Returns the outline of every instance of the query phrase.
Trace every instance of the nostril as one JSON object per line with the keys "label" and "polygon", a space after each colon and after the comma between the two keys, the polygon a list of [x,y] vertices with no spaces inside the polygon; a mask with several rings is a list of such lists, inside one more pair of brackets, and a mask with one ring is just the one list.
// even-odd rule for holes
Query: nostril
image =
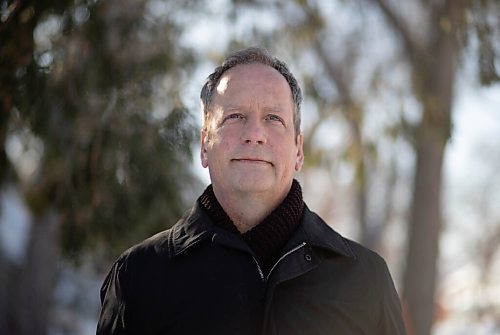
{"label": "nostril", "polygon": [[250,144],[265,144],[266,142],[266,135],[264,129],[258,126],[248,126],[248,127],[243,128],[240,136],[242,141],[241,143]]}
{"label": "nostril", "polygon": [[265,142],[265,140],[255,139],[243,139],[244,143],[249,144],[253,144],[251,143],[258,144],[264,144]]}

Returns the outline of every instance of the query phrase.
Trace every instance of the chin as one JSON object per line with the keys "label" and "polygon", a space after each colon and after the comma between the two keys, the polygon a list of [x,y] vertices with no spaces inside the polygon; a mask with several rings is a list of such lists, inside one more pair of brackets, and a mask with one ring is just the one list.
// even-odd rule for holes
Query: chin
{"label": "chin", "polygon": [[240,191],[245,192],[265,192],[271,190],[275,187],[275,183],[267,178],[259,177],[261,178],[255,178],[252,176],[242,176],[233,182],[234,188]]}

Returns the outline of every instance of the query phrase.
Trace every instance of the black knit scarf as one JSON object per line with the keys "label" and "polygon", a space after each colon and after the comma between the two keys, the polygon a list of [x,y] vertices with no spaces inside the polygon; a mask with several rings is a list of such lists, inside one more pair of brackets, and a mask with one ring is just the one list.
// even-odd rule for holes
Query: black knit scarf
{"label": "black knit scarf", "polygon": [[224,210],[216,198],[211,184],[210,184],[198,199],[199,204],[203,207],[214,224],[232,233],[239,235],[247,242],[254,252],[265,273],[269,271],[271,267],[280,255],[280,253],[293,232],[300,223],[304,207],[301,188],[299,183],[294,179],[290,190],[284,201],[267,216],[263,221],[253,228],[245,233],[241,234]]}

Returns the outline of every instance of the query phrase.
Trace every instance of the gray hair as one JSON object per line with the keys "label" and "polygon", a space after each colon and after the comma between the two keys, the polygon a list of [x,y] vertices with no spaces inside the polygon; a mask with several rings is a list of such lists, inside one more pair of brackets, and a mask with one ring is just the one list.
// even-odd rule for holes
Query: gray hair
{"label": "gray hair", "polygon": [[251,47],[236,52],[230,55],[224,60],[220,66],[216,67],[213,73],[208,76],[200,94],[201,104],[204,116],[203,121],[203,129],[206,130],[210,115],[210,107],[215,89],[224,73],[235,66],[240,65],[254,63],[260,63],[271,67],[277,70],[287,81],[291,90],[294,107],[294,129],[297,136],[300,132],[302,95],[300,87],[296,79],[290,71],[286,63],[274,57],[266,49],[255,47]]}

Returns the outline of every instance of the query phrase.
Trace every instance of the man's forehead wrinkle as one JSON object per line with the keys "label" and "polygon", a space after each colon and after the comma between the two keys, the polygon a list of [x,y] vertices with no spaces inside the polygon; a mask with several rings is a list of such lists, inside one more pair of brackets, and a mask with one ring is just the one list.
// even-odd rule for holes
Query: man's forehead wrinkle
{"label": "man's forehead wrinkle", "polygon": [[215,103],[216,109],[220,114],[237,111],[243,111],[249,108],[257,107],[267,112],[276,113],[284,113],[284,107],[280,105],[272,104],[268,104],[258,101],[253,101],[246,104],[228,104],[223,106]]}
{"label": "man's forehead wrinkle", "polygon": [[270,112],[283,113],[283,106],[279,105],[270,105],[268,106],[263,106],[263,109]]}

